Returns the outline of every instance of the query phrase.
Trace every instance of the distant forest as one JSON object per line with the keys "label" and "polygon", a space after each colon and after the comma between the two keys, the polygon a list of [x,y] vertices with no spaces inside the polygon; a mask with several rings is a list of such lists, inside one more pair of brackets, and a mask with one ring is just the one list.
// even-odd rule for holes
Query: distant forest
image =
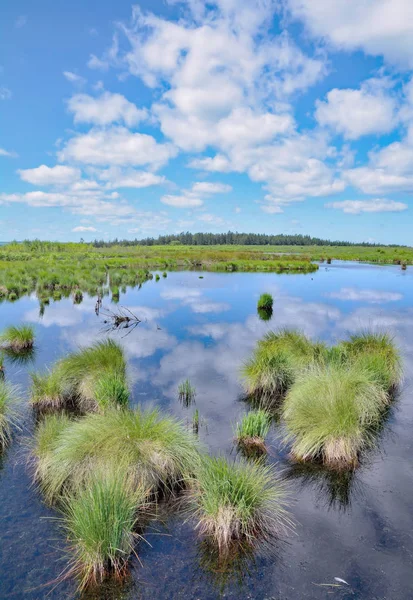
{"label": "distant forest", "polygon": [[133,246],[140,245],[144,246],[161,245],[188,245],[192,246],[201,245],[266,245],[309,246],[380,246],[384,244],[374,244],[365,242],[359,243],[354,243],[346,241],[334,241],[322,239],[305,235],[291,235],[281,234],[273,235],[269,234],[241,233],[228,231],[227,233],[191,233],[189,232],[172,235],[163,235],[156,238],[145,238],[140,240],[136,239],[132,240],[120,240],[116,239],[111,241],[96,240],[92,243],[96,247],[108,247],[116,245],[125,246]]}

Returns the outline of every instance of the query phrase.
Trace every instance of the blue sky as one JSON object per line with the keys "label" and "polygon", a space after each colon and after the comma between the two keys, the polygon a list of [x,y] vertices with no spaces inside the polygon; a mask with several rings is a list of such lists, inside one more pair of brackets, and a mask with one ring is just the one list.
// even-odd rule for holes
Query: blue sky
{"label": "blue sky", "polygon": [[0,25],[0,240],[34,238],[63,240],[129,238],[183,231],[245,231],[310,234],[326,238],[411,244],[413,172],[413,3],[409,0],[205,0],[125,2],[40,0],[36,2],[4,0]]}

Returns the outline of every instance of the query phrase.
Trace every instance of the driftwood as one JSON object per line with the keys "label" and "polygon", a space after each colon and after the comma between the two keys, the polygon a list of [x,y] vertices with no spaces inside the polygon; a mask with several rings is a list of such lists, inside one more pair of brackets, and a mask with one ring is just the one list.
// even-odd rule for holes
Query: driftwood
{"label": "driftwood", "polygon": [[106,331],[120,330],[129,330],[126,335],[130,333],[141,321],[138,317],[127,308],[125,307],[118,307],[116,312],[111,310],[107,309],[100,310],[100,314],[105,317],[104,323],[107,327],[106,326]]}

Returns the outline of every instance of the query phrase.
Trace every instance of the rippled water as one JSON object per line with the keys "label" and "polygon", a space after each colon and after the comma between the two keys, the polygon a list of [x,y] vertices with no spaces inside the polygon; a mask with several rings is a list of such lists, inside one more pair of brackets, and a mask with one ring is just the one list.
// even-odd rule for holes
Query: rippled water
{"label": "rippled water", "polygon": [[[297,525],[296,532],[278,544],[270,556],[258,556],[245,562],[226,574],[218,571],[203,547],[198,544],[191,524],[166,512],[145,531],[149,543],[138,546],[139,562],[134,558],[130,580],[122,587],[108,587],[84,596],[88,598],[162,599],[200,599],[229,598],[280,599],[347,598],[392,600],[413,598],[413,549],[412,528],[413,506],[413,305],[413,269],[402,272],[399,267],[379,267],[338,262],[311,275],[237,274],[182,272],[169,273],[167,279],[147,281],[141,289],[128,289],[119,300],[143,320],[126,338],[117,333],[127,352],[134,403],[160,405],[191,424],[194,407],[181,407],[177,395],[178,384],[188,377],[197,390],[196,403],[201,418],[200,439],[211,452],[234,456],[232,440],[234,423],[245,408],[238,370],[250,353],[256,340],[270,329],[286,326],[299,328],[312,337],[333,342],[366,326],[392,331],[401,349],[405,364],[405,379],[402,392],[383,431],[379,447],[352,477],[335,477],[321,470],[292,469],[275,429],[270,436],[270,461],[276,461],[289,479],[293,500],[292,509]],[[54,512],[47,509],[30,482],[30,468],[27,463],[27,448],[34,427],[26,394],[22,408],[24,416],[22,429],[0,462],[0,598],[75,598],[75,585],[71,579],[56,583],[66,565],[64,540]],[[0,326],[31,320],[36,326],[36,350],[32,362],[24,364],[6,362],[6,377],[26,391],[29,371],[46,367],[67,352],[104,336],[103,317],[94,315],[95,298],[87,298],[75,307],[69,299],[51,303],[40,318],[38,302],[34,297],[0,305]],[[263,291],[274,294],[274,313],[270,322],[261,322],[256,313],[256,301]],[[324,584],[338,584],[336,577],[349,583],[335,587]],[[112,306],[105,297],[104,306]]]}

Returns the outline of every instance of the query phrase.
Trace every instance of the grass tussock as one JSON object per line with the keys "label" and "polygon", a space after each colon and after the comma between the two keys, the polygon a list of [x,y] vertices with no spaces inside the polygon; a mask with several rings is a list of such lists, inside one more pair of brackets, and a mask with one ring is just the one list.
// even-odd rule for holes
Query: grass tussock
{"label": "grass tussock", "polygon": [[318,460],[333,468],[345,468],[357,466],[360,451],[369,444],[369,429],[379,421],[380,415],[387,402],[386,393],[370,376],[366,370],[355,363],[351,365],[332,364],[327,367],[315,366],[301,376],[294,384],[286,396],[283,408],[283,416],[286,427],[285,442],[292,442],[292,455],[299,461]]}
{"label": "grass tussock", "polygon": [[57,370],[64,381],[72,398],[76,398],[80,409],[85,410],[105,410],[111,403],[123,405],[127,402],[128,392],[126,377],[126,361],[122,347],[111,339],[107,339],[72,354],[60,361],[57,366]]}
{"label": "grass tussock", "polygon": [[0,344],[4,347],[16,352],[27,350],[32,348],[34,343],[34,330],[33,326],[26,324],[19,326],[8,326],[0,335]]}
{"label": "grass tussock", "polygon": [[[61,422],[51,423],[52,434],[38,434],[34,452],[37,462],[35,476],[48,502],[58,501],[64,491],[80,489],[93,471],[103,465],[109,467],[113,465],[137,486],[143,483],[145,487],[155,492],[160,489],[172,489],[196,470],[199,460],[198,446],[195,436],[186,430],[182,424],[171,417],[161,415],[159,410],[143,410],[139,408],[133,411],[112,409],[102,413],[91,413],[76,421],[71,422],[59,429]],[[44,439],[49,441],[48,445],[44,443]],[[40,451],[39,445],[46,451]]]}
{"label": "grass tussock", "polygon": [[269,406],[281,398],[294,381],[298,373],[314,361],[319,351],[318,345],[314,344],[300,332],[286,329],[279,332],[269,332],[258,342],[251,358],[244,366],[242,372],[245,384],[245,388],[248,394],[260,397],[264,406]]}
{"label": "grass tussock", "polygon": [[265,293],[260,296],[257,304],[257,308],[263,310],[268,311],[272,311],[273,307],[273,298],[271,294]]}
{"label": "grass tussock", "polygon": [[190,513],[197,523],[196,527],[200,535],[204,536],[216,545],[220,554],[225,554],[234,542],[239,542],[254,546],[260,541],[267,542],[291,524],[285,507],[286,501],[285,489],[275,476],[273,468],[258,462],[250,463],[243,461],[229,463],[223,458],[204,457],[197,479],[189,493]]}
{"label": "grass tussock", "polygon": [[268,434],[270,427],[270,417],[267,411],[260,409],[250,412],[243,416],[242,421],[236,425],[236,440],[239,445],[247,449],[258,449],[264,452],[266,451],[265,443],[265,439]]}
{"label": "grass tussock", "polygon": [[71,557],[69,565],[69,573],[78,577],[80,590],[100,583],[110,575],[120,580],[127,573],[128,558],[134,550],[136,539],[135,531],[138,511],[145,503],[147,494],[144,488],[130,488],[116,471],[101,471],[91,474],[86,486],[75,494],[67,497],[62,504],[64,528],[68,539]]}
{"label": "grass tussock", "polygon": [[352,335],[349,340],[342,343],[345,352],[349,360],[364,366],[375,380],[387,391],[395,389],[401,383],[402,373],[402,366],[400,354],[392,338],[386,333],[377,333],[366,331],[360,334]]}
{"label": "grass tussock", "polygon": [[2,450],[10,443],[13,426],[15,423],[15,417],[14,406],[18,398],[18,391],[16,387],[7,383],[2,379],[0,379],[0,450]]}
{"label": "grass tussock", "polygon": [[31,374],[32,385],[31,386],[31,401],[32,405],[40,409],[56,409],[63,408],[67,402],[67,390],[65,390],[64,381],[60,373],[57,369],[53,369],[43,374],[35,373]]}
{"label": "grass tussock", "polygon": [[195,402],[196,394],[196,390],[191,384],[190,380],[186,378],[186,380],[180,383],[178,387],[178,395],[179,399],[184,406],[188,407]]}

